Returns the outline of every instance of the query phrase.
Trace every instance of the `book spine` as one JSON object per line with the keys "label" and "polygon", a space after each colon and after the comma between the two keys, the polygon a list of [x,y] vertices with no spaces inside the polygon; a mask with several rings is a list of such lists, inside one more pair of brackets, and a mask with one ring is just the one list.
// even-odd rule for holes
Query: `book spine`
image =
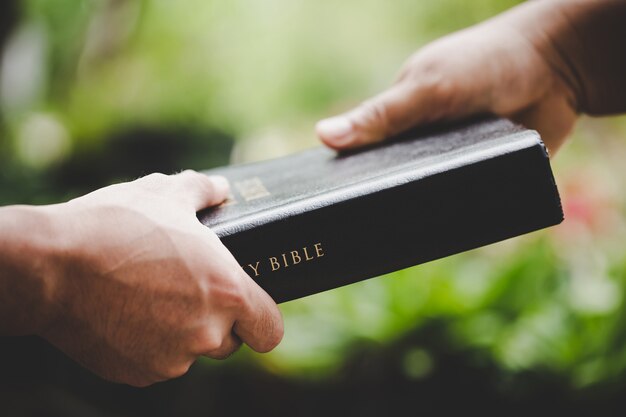
{"label": "book spine", "polygon": [[278,303],[285,302],[482,246],[559,223],[564,219],[545,149],[538,144],[533,146],[405,183],[323,207],[281,218],[257,227],[223,232],[220,238],[250,276]]}

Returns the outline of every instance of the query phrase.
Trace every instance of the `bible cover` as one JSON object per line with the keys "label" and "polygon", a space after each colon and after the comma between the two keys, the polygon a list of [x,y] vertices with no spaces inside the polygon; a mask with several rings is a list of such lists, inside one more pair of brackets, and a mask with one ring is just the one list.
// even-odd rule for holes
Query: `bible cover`
{"label": "bible cover", "polygon": [[231,197],[221,206],[198,213],[199,219],[216,233],[250,276],[278,303],[302,297],[447,256],[560,223],[563,219],[561,205],[546,149],[537,133],[500,118],[463,123],[449,127],[409,133],[376,146],[349,153],[340,153],[321,147],[274,160],[217,168],[205,173],[224,175],[231,183]]}

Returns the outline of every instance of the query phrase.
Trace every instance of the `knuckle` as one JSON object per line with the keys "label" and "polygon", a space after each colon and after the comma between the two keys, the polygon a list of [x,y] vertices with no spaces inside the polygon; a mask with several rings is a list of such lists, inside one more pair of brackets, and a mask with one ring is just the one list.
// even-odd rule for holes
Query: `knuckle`
{"label": "knuckle", "polygon": [[413,81],[422,92],[430,97],[438,97],[448,92],[446,87],[449,83],[446,77],[444,77],[439,71],[426,68],[422,70],[420,75]]}
{"label": "knuckle", "polygon": [[215,190],[213,184],[206,175],[192,170],[186,170],[179,174],[177,174],[183,177],[188,181],[194,186],[200,188],[206,192],[211,192]]}
{"label": "knuckle", "polygon": [[167,180],[168,178],[169,177],[165,174],[161,173],[152,173],[150,174],[145,176],[139,179],[145,182],[161,183]]}
{"label": "knuckle", "polygon": [[226,308],[241,309],[248,305],[248,297],[246,293],[244,283],[238,273],[233,271],[222,273],[222,278],[218,288],[211,295],[219,304]]}
{"label": "knuckle", "polygon": [[191,362],[185,362],[178,364],[173,364],[165,367],[158,372],[158,375],[167,380],[177,378],[187,373],[191,365]]}
{"label": "knuckle", "polygon": [[405,66],[410,73],[417,78],[425,76],[447,74],[453,62],[450,57],[450,54],[445,52],[450,48],[444,42],[436,41],[414,52],[405,63]]}
{"label": "knuckle", "polygon": [[459,97],[458,90],[454,81],[437,75],[425,77],[420,82],[419,89],[428,97],[433,101],[430,107],[430,121],[434,121],[439,119],[457,114],[460,111],[459,106]]}
{"label": "knuckle", "polygon": [[381,134],[386,134],[389,129],[389,117],[387,109],[385,105],[378,101],[372,100],[367,100],[360,105],[360,120],[356,123],[371,127],[371,126],[375,126],[379,129]]}
{"label": "knuckle", "polygon": [[231,344],[225,344],[221,347],[208,353],[207,356],[213,359],[219,360],[223,360],[227,359],[233,355],[240,347],[242,343],[235,343]]}
{"label": "knuckle", "polygon": [[141,186],[148,190],[157,190],[161,189],[165,185],[166,185],[169,177],[162,173],[152,173],[136,180],[136,183]]}
{"label": "knuckle", "polygon": [[234,288],[224,292],[223,306],[224,305],[231,308],[238,309],[244,308],[247,304],[247,298],[244,293],[240,290],[240,286],[234,284]]}
{"label": "knuckle", "polygon": [[199,338],[199,351],[203,353],[210,352],[218,350],[222,347],[223,343],[223,338],[219,337],[213,332],[207,331],[202,332]]}
{"label": "knuckle", "polygon": [[408,66],[409,75],[404,81],[410,84],[410,88],[429,100],[428,112],[424,114],[425,122],[433,122],[447,117],[460,115],[463,111],[465,93],[463,95],[465,88],[460,88],[466,84],[463,80],[465,76],[460,75],[459,70],[446,56],[433,49],[429,49],[419,52],[410,58]]}
{"label": "knuckle", "polygon": [[202,355],[215,359],[225,359],[232,355],[238,349],[242,342],[235,336],[231,334],[222,335],[215,331],[212,331],[208,328],[199,334],[200,346],[198,352]]}

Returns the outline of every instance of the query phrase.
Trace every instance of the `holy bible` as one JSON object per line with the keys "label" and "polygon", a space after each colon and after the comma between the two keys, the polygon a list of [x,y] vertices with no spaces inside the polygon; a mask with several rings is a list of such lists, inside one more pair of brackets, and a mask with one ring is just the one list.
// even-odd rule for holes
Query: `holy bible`
{"label": "holy bible", "polygon": [[214,231],[248,274],[278,303],[292,300],[475,248],[560,223],[563,219],[561,204],[545,147],[537,133],[501,119],[486,119],[451,126],[411,132],[372,147],[347,153],[340,153],[321,147],[273,160],[218,168],[204,172],[226,176],[231,185],[231,196],[223,205],[198,213],[199,220]]}

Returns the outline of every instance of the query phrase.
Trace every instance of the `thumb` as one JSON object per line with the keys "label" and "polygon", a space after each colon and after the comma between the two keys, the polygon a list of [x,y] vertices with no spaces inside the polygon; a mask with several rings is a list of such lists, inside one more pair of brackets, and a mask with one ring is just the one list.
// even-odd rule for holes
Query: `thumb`
{"label": "thumb", "polygon": [[326,145],[336,149],[347,149],[374,143],[407,129],[420,122],[424,115],[423,111],[425,106],[423,95],[410,83],[400,82],[378,95],[364,102],[354,109],[341,115],[322,120],[316,124],[317,134]]}
{"label": "thumb", "polygon": [[191,170],[186,170],[171,177],[174,183],[174,187],[178,195],[187,202],[197,211],[219,204],[225,200],[228,196],[229,190],[229,185],[227,179],[221,176],[210,176]]}

